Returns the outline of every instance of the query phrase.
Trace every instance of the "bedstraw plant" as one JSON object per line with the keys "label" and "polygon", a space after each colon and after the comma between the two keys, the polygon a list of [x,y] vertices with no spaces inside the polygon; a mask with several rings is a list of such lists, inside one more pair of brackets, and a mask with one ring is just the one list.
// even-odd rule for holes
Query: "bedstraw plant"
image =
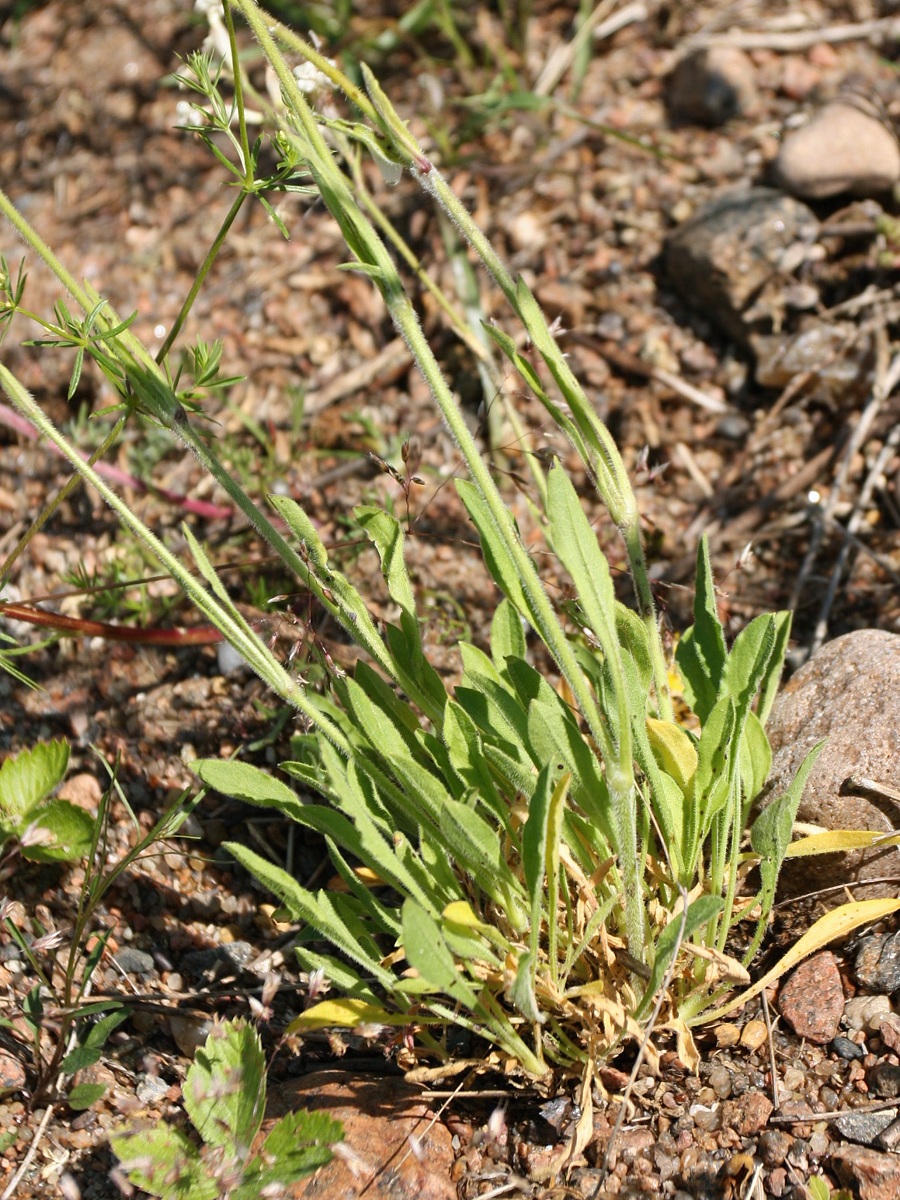
{"label": "bedstraw plant", "polygon": [[[778,685],[791,624],[787,613],[763,614],[726,646],[705,543],[698,551],[694,620],[670,663],[664,651],[643,551],[637,502],[620,451],[573,373],[529,286],[512,276],[363,63],[364,91],[314,47],[264,14],[253,0],[229,0],[219,22],[225,62],[194,55],[182,73],[196,105],[191,123],[231,173],[235,196],[174,329],[155,359],[89,284],[79,285],[1,193],[0,208],[67,289],[81,316],[58,315],[53,340],[95,360],[120,398],[120,420],[141,414],[173,432],[226,491],[285,567],[362,649],[353,677],[329,667],[328,690],[309,689],[278,661],[233,605],[200,542],[183,531],[202,581],[146,527],[55,429],[11,372],[0,364],[0,382],[14,404],[63,452],[274,692],[297,709],[305,728],[281,780],[242,762],[200,761],[194,768],[206,786],[280,812],[323,835],[343,888],[312,891],[241,844],[228,845],[233,856],[272,890],[300,929],[299,960],[306,970],[323,970],[335,994],[307,1009],[294,1030],[341,1025],[403,1029],[397,1041],[452,1071],[460,1066],[446,1031],[459,1026],[491,1047],[475,1059],[545,1080],[561,1069],[589,1077],[594,1065],[628,1037],[641,1038],[650,1016],[676,1032],[684,1061],[697,1065],[689,1026],[741,1003],[812,948],[898,905],[877,901],[848,906],[815,925],[776,969],[750,987],[747,968],[765,932],[784,855],[837,849],[834,839],[791,844],[793,820],[814,751],[787,792],[752,818],[771,760],[765,725]],[[351,578],[330,559],[310,516],[291,497],[271,496],[278,525],[224,471],[198,419],[198,392],[183,387],[167,361],[191,304],[243,203],[287,190],[311,190],[341,228],[352,269],[369,277],[416,361],[467,469],[457,486],[499,593],[488,651],[461,644],[462,682],[449,690],[429,660],[399,520],[376,506],[356,508],[354,522],[377,550],[397,619],[379,622]],[[632,605],[617,600],[606,558],[567,469],[531,458],[534,505],[546,543],[571,581],[573,602],[557,606],[438,365],[395,260],[404,244],[359,180],[358,160],[372,155],[390,181],[405,170],[454,225],[508,303],[509,322],[473,330],[442,296],[449,322],[475,354],[504,358],[574,449],[622,539],[634,588]],[[268,98],[257,94],[238,68],[236,15],[247,22],[277,82]],[[261,176],[261,141],[249,141],[249,104],[263,112],[278,166]],[[729,953],[731,933],[742,919],[753,927],[741,962]],[[6,318],[19,308],[22,294],[6,271]],[[676,719],[672,681],[691,712]],[[533,637],[545,648],[539,659],[528,648]],[[534,665],[550,658],[552,675]]]}

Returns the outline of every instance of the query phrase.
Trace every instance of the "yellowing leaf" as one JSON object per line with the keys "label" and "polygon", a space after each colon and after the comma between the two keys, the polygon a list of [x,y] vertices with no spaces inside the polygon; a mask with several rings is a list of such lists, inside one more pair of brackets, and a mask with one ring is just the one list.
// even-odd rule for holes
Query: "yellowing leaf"
{"label": "yellowing leaf", "polygon": [[366,1024],[403,1025],[410,1023],[410,1017],[406,1014],[391,1013],[365,1000],[353,998],[338,998],[322,1001],[312,1006],[290,1023],[287,1029],[287,1033],[295,1033],[328,1027],[354,1028]]}
{"label": "yellowing leaf", "polygon": [[483,925],[468,902],[463,900],[450,902],[442,912],[443,919],[452,924],[470,929],[481,929]]}
{"label": "yellowing leaf", "polygon": [[698,755],[693,742],[685,730],[674,722],[658,720],[648,717],[646,721],[647,732],[652,752],[662,770],[668,774],[685,794],[689,791],[698,763]]}
{"label": "yellowing leaf", "polygon": [[900,845],[900,834],[886,834],[882,831],[852,830],[828,830],[798,839],[790,844],[785,857],[792,858],[867,848],[875,845],[880,846]]}
{"label": "yellowing leaf", "polygon": [[358,879],[367,886],[383,886],[385,881],[381,878],[375,870],[363,865],[358,865],[352,868],[353,872]]}
{"label": "yellowing leaf", "polygon": [[751,987],[720,1008],[703,1013],[691,1023],[700,1024],[724,1017],[738,1009],[809,955],[833,941],[844,937],[858,927],[876,921],[900,909],[900,900],[874,899],[853,902],[839,907],[825,914],[791,947],[780,961]]}
{"label": "yellowing leaf", "polygon": [[677,1040],[677,1056],[691,1074],[698,1074],[701,1061],[701,1056],[691,1032],[685,1022],[680,1017],[675,1017],[666,1023],[665,1027],[675,1031]]}

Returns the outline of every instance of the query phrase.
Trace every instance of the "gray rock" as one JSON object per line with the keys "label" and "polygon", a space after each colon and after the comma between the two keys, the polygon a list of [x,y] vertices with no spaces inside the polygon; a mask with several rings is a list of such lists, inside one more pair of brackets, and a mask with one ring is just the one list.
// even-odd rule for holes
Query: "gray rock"
{"label": "gray rock", "polygon": [[857,196],[872,196],[889,190],[900,178],[900,147],[894,134],[862,97],[833,101],[821,109],[808,123],[786,137],[775,160],[774,171],[777,181],[789,192],[805,198],[823,198],[845,193]]}
{"label": "gray rock", "polygon": [[[823,738],[828,739],[811,773],[798,812],[798,820],[833,829],[859,829],[892,832],[898,825],[898,805],[872,792],[865,793],[849,780],[861,777],[895,786],[900,778],[900,635],[868,628],[848,634],[824,645],[790,680],[775,703],[767,727],[774,753],[771,773],[760,803],[764,804],[784,792],[812,747]],[[780,885],[784,894],[797,895],[842,884],[851,886],[857,899],[897,894],[897,886],[890,883],[863,885],[868,880],[890,875],[900,880],[900,853],[895,846],[878,849],[805,858],[785,864]],[[843,896],[837,891],[829,902],[840,902]]]}
{"label": "gray rock", "polygon": [[723,45],[715,45],[694,51],[679,61],[670,78],[667,96],[670,114],[676,119],[715,127],[738,115],[750,115],[758,108],[759,100],[755,79],[755,68],[749,56],[739,49]]}
{"label": "gray rock", "polygon": [[864,938],[860,944],[854,966],[857,981],[870,992],[881,992],[889,994],[900,990],[900,933],[874,935]]}
{"label": "gray rock", "polygon": [[831,1048],[838,1056],[846,1061],[857,1060],[865,1057],[865,1052],[864,1048],[845,1036],[839,1035],[832,1040]]}
{"label": "gray rock", "polygon": [[668,236],[664,249],[664,261],[668,280],[685,301],[720,326],[729,336],[746,343],[750,333],[747,317],[748,309],[766,307],[757,303],[766,286],[777,279],[782,287],[784,270],[802,260],[805,247],[815,241],[819,227],[815,214],[803,204],[771,188],[727,191],[709,203]]}
{"label": "gray rock", "polygon": [[250,962],[258,955],[251,944],[238,940],[208,949],[188,951],[181,957],[179,965],[183,973],[213,981],[239,977],[247,970]]}
{"label": "gray rock", "polygon": [[889,1127],[898,1115],[898,1110],[894,1108],[875,1112],[848,1113],[834,1120],[834,1127],[845,1139],[864,1145],[874,1145],[881,1133]]}
{"label": "gray rock", "polygon": [[114,961],[120,970],[127,974],[148,975],[153,973],[156,969],[154,960],[151,954],[131,947],[123,947],[114,956]]}

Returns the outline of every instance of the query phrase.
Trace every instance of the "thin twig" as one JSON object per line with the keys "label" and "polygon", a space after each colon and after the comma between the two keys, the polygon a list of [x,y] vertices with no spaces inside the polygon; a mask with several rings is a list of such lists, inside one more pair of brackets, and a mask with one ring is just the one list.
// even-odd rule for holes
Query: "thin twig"
{"label": "thin twig", "polygon": [[[900,444],[900,425],[895,425],[891,431],[864,482],[847,523],[847,533],[853,535],[862,523],[865,509],[868,504],[877,482],[882,475],[889,459]],[[828,620],[845,564],[853,546],[852,540],[848,537],[844,542],[840,550],[819,615],[810,649],[811,654],[824,642],[828,626]],[[900,361],[900,354],[894,362]]]}
{"label": "thin twig", "polygon": [[646,5],[637,0],[608,16],[615,0],[602,0],[581,25],[571,40],[560,45],[550,54],[540,75],[532,90],[535,96],[546,96],[550,95],[571,65],[579,51],[589,38],[598,41],[610,36],[633,22],[644,20],[649,15]]}
{"label": "thin twig", "polygon": [[[873,386],[871,398],[863,410],[843,450],[837,473],[823,508],[823,515],[827,518],[833,517],[836,507],[845,488],[853,459],[863,444],[879,411],[900,378],[900,355],[896,355],[890,365],[880,373]],[[802,590],[816,560],[824,535],[824,525],[819,525],[814,531],[789,599],[788,608],[794,609],[798,607]]]}
{"label": "thin twig", "polygon": [[895,1098],[864,1107],[809,1113],[804,1115],[788,1116],[769,1116],[769,1123],[786,1124],[794,1124],[813,1123],[821,1121],[832,1121],[848,1115],[865,1115],[900,1108],[900,1102]]}
{"label": "thin twig", "polygon": [[771,50],[783,53],[802,51],[822,43],[833,44],[856,40],[862,40],[878,36],[888,39],[900,36],[900,22],[897,17],[887,17],[856,23],[837,24],[827,28],[815,27],[806,30],[790,31],[745,31],[735,30],[728,33],[700,34],[684,43],[682,55],[690,50],[715,44],[735,47],[746,50]]}
{"label": "thin twig", "polygon": [[762,991],[761,998],[763,1015],[767,1031],[768,1049],[770,1068],[772,1098],[774,1108],[780,1108],[780,1100],[777,1067],[774,1049],[773,1030],[770,1011],[765,990]]}
{"label": "thin twig", "polygon": [[598,351],[603,357],[623,371],[645,378],[653,379],[695,405],[710,412],[721,414],[733,411],[731,406],[718,397],[707,393],[689,383],[674,373],[655,366],[623,350],[609,341],[598,341],[573,332],[571,338],[576,341],[582,341]]}
{"label": "thin twig", "polygon": [[[439,1119],[454,1097],[470,1081],[476,1072],[471,1070],[460,1082],[459,1087],[450,1095],[436,1112],[420,1135],[410,1134],[406,1139],[409,1144],[403,1156],[396,1161],[395,1170],[400,1168],[414,1150],[413,1137],[425,1137]],[[387,1169],[393,1164],[401,1148],[399,1145],[393,1152],[378,1168],[359,1193],[360,1196],[364,1195]]]}

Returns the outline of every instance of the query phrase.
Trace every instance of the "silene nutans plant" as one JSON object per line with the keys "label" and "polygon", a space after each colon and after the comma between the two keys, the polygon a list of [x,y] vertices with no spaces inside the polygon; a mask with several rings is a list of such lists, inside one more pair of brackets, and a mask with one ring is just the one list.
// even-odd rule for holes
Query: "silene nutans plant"
{"label": "silene nutans plant", "polygon": [[[275,777],[241,761],[200,761],[193,768],[205,786],[281,813],[322,835],[343,888],[312,891],[244,845],[228,843],[232,856],[278,897],[288,919],[301,925],[297,953],[304,970],[325,973],[331,992],[301,1014],[291,1032],[338,1026],[390,1029],[405,1066],[448,1073],[467,1065],[452,1047],[470,1042],[472,1060],[549,1084],[567,1074],[589,1084],[593,1068],[627,1039],[643,1041],[649,1026],[674,1033],[684,1063],[697,1067],[691,1027],[736,1008],[816,947],[898,907],[898,902],[866,901],[835,910],[811,928],[770,972],[751,985],[747,969],[764,936],[784,857],[821,849],[815,836],[792,844],[792,825],[815,749],[785,793],[753,816],[772,758],[764,726],[776,695],[790,631],[789,613],[763,614],[726,645],[706,545],[698,547],[694,622],[667,659],[646,566],[636,499],[619,449],[574,375],[529,286],[512,276],[363,62],[358,68],[364,87],[250,0],[231,0],[212,12],[214,50],[189,57],[177,76],[191,114],[182,123],[220,159],[232,198],[190,293],[160,352],[153,356],[100,293],[75,279],[2,193],[2,212],[67,291],[37,342],[73,354],[73,388],[87,356],[119,396],[108,444],[126,421],[150,421],[172,433],[226,492],[291,576],[361,649],[352,675],[328,666],[326,687],[308,687],[280,662],[235,607],[200,541],[184,528],[191,563],[149,530],[60,433],[2,361],[0,383],[10,400],[58,448],[274,693],[299,714],[294,756]],[[408,347],[466,467],[456,486],[497,589],[488,650],[460,643],[461,681],[450,689],[430,661],[399,519],[372,504],[351,513],[357,530],[375,546],[396,619],[377,619],[353,579],[331,559],[310,516],[290,496],[269,496],[270,512],[254,503],[222,466],[203,417],[209,393],[230,387],[210,346],[178,347],[185,372],[171,361],[188,312],[244,204],[260,201],[282,235],[303,238],[303,227],[289,229],[273,202],[287,191],[308,193],[336,222],[347,248],[345,268],[367,276]],[[633,585],[632,603],[617,600],[606,558],[567,468],[528,457],[533,507],[546,546],[568,578],[570,601],[560,607],[527,547],[419,323],[414,303],[422,277],[404,269],[414,256],[364,183],[360,165],[368,156],[381,167],[386,187],[406,171],[504,296],[506,312],[482,324],[425,278],[450,326],[489,375],[504,364],[567,440],[621,538]],[[255,89],[239,64],[237,24],[248,26],[267,65],[266,93]],[[25,276],[3,264],[3,331],[24,307]],[[740,961],[729,952],[738,922],[749,927]],[[521,434],[514,403],[507,397],[502,419]]]}

